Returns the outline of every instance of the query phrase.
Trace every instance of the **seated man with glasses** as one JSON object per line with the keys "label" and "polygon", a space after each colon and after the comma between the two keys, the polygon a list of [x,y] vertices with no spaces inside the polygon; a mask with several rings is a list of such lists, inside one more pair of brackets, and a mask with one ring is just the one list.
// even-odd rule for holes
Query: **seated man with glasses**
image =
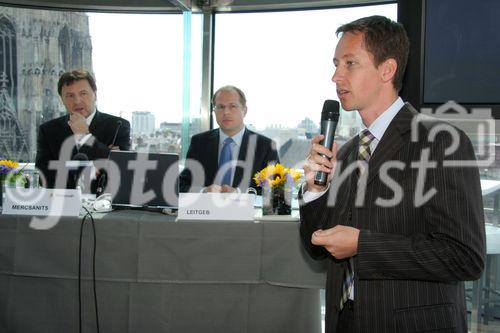
{"label": "seated man with glasses", "polygon": [[[48,121],[40,125],[38,132],[36,162],[36,166],[40,171],[42,185],[48,188],[75,188],[75,177],[68,177],[65,184],[56,183],[57,170],[49,167],[50,161],[66,161],[71,159],[94,160],[107,158],[111,149],[129,150],[131,145],[130,136],[130,125],[127,120],[108,114],[97,111],[96,106],[96,94],[97,88],[93,76],[85,70],[74,70],[62,74],[58,82],[58,92],[67,111],[66,115]],[[92,185],[92,192],[96,192],[97,184],[95,181]],[[64,178],[59,177],[63,183]]]}
{"label": "seated man with glasses", "polygon": [[231,192],[238,188],[243,191],[252,188],[258,190],[252,176],[270,163],[279,162],[275,144],[271,139],[253,132],[246,128],[244,124],[244,118],[247,112],[246,97],[240,89],[234,86],[224,86],[216,91],[212,99],[213,109],[219,128],[198,134],[193,136],[187,153],[185,167],[179,178],[179,192],[197,192],[204,188],[211,192]]}

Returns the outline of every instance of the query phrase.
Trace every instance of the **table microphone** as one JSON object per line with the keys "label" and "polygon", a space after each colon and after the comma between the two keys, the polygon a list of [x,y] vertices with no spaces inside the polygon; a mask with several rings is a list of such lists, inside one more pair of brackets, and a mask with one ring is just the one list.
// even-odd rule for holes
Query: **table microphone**
{"label": "table microphone", "polygon": [[[333,145],[333,141],[338,121],[340,116],[339,111],[340,106],[338,101],[332,100],[325,100],[322,111],[321,118],[321,134],[324,135],[324,139],[319,143],[330,150],[332,149]],[[325,186],[327,181],[327,174],[322,171],[317,171],[314,180],[315,185]],[[326,158],[323,154],[322,156]]]}
{"label": "table microphone", "polygon": [[[75,187],[78,185],[78,179],[80,175],[84,169],[87,165],[88,164],[82,163],[78,165],[75,171],[73,171],[73,179]],[[89,159],[87,155],[81,152],[79,152],[74,155],[73,154],[72,160],[75,161],[89,161]],[[84,164],[86,165],[81,165]]]}
{"label": "table microphone", "polygon": [[[98,179],[97,181],[96,196],[98,197],[104,193],[105,186],[107,185],[107,174],[105,170],[103,170],[102,174],[100,174]],[[117,136],[118,132],[122,125],[122,122],[123,121],[119,120],[115,123],[117,124],[115,132],[113,138],[112,142],[109,147],[113,147],[115,143]],[[106,167],[109,161],[109,153],[106,162]]]}
{"label": "table microphone", "polygon": [[119,119],[116,123],[117,125],[114,135],[111,145],[110,145],[111,147],[114,146],[117,136],[118,132],[122,125],[122,121],[120,120]]}

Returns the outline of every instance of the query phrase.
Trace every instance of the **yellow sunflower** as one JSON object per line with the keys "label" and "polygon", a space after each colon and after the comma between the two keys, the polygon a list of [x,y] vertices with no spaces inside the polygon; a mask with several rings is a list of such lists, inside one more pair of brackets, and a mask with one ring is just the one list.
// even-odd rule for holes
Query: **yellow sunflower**
{"label": "yellow sunflower", "polygon": [[0,160],[0,166],[2,166],[6,169],[11,170],[17,169],[19,167],[19,163],[11,160]]}
{"label": "yellow sunflower", "polygon": [[288,181],[294,184],[297,184],[301,176],[300,171],[291,168],[287,168],[278,162],[277,164],[271,164],[255,174],[253,179],[258,186],[262,187],[267,186],[271,188],[283,186]]}

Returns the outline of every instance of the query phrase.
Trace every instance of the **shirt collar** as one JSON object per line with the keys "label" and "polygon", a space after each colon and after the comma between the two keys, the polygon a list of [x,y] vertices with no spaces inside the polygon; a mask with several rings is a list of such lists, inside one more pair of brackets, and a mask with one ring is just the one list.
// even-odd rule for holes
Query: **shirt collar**
{"label": "shirt collar", "polygon": [[[240,147],[242,142],[243,137],[246,127],[245,129],[245,125],[238,133],[231,137],[238,147]],[[230,136],[226,135],[219,127],[219,144],[221,145],[224,141],[225,139],[229,137]]]}
{"label": "shirt collar", "polygon": [[[405,104],[399,96],[392,105],[381,114],[375,120],[368,129],[374,136],[379,142],[387,129],[389,125],[393,119],[399,111]],[[362,130],[367,128],[364,126],[362,126]]]}

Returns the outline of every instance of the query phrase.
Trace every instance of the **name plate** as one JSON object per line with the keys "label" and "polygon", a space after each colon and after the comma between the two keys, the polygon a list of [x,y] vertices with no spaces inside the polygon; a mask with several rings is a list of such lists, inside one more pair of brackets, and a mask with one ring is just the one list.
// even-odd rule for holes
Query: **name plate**
{"label": "name plate", "polygon": [[253,221],[255,213],[254,208],[255,195],[244,193],[179,193],[179,199],[178,220],[201,220],[224,221]]}
{"label": "name plate", "polygon": [[74,189],[56,189],[34,188],[13,188],[5,187],[5,196],[3,204],[2,214],[41,216],[79,216],[81,205],[81,194],[80,190]]}

